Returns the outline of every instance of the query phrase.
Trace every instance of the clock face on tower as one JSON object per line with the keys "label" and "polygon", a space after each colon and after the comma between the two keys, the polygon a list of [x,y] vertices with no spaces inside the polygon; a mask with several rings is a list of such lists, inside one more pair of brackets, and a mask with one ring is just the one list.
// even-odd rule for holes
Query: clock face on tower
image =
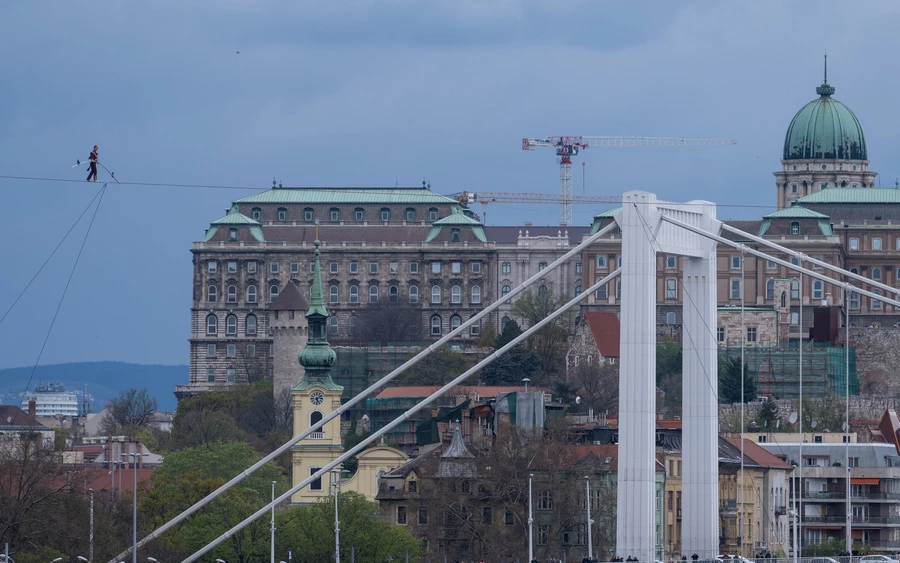
{"label": "clock face on tower", "polygon": [[324,395],[318,391],[316,391],[310,394],[310,400],[313,405],[321,405],[324,399]]}

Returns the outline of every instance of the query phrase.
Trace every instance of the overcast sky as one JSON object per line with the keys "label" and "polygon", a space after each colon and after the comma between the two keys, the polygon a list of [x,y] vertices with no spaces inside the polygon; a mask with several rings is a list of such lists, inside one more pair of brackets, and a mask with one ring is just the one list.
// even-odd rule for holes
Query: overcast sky
{"label": "overcast sky", "polygon": [[[590,149],[576,159],[574,193],[613,195],[640,188],[673,200],[708,199],[721,205],[719,218],[756,218],[774,208],[774,171],[778,168],[785,130],[795,112],[813,97],[822,77],[822,54],[829,52],[829,82],[864,125],[872,167],[889,186],[900,173],[897,102],[900,5],[893,1],[795,3],[536,1],[497,0],[296,2],[218,0],[206,2],[9,3],[0,22],[0,150],[0,175],[84,179],[85,169],[69,167],[99,143],[101,160],[124,181],[267,187],[274,177],[290,186],[415,186],[426,177],[439,194],[470,190],[558,192],[558,168],[551,150],[521,151],[521,138],[555,135],[625,135],[736,138],[734,147],[690,149]],[[113,186],[107,191],[41,362],[112,360],[166,364],[187,363],[191,280],[190,244],[246,190]],[[5,211],[0,246],[0,316],[7,309],[98,190],[99,184],[0,179]],[[0,327],[0,368],[34,364],[87,226],[84,220]],[[487,209],[488,224],[558,224],[557,206],[494,205]],[[577,206],[574,223],[587,224],[600,207]]]}

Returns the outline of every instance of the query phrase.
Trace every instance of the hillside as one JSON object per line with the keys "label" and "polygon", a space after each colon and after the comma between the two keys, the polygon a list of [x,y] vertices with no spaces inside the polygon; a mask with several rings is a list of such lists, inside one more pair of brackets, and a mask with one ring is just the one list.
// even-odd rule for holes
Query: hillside
{"label": "hillside", "polygon": [[[69,390],[83,390],[86,382],[88,391],[94,398],[94,412],[101,410],[106,402],[123,390],[130,388],[147,388],[151,396],[156,398],[160,410],[173,412],[177,403],[173,393],[176,384],[188,383],[188,365],[146,365],[121,362],[80,362],[38,366],[31,385],[39,381],[60,382]],[[0,404],[19,404],[31,372],[32,367],[18,367],[16,368],[0,369]]]}

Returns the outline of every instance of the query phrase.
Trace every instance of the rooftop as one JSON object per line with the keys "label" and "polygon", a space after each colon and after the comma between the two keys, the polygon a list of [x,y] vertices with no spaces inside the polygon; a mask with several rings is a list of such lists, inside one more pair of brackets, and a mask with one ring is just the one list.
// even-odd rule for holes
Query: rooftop
{"label": "rooftop", "polygon": [[827,188],[795,200],[797,205],[810,204],[831,204],[835,203],[856,204],[900,204],[900,189],[892,188]]}
{"label": "rooftop", "polygon": [[457,201],[450,197],[438,194],[426,188],[348,187],[339,188],[329,187],[304,187],[302,188],[273,188],[257,194],[236,200],[235,204],[265,203],[272,204],[294,204],[298,203],[321,204],[333,203],[338,204],[356,203],[363,204],[449,204],[458,205]]}

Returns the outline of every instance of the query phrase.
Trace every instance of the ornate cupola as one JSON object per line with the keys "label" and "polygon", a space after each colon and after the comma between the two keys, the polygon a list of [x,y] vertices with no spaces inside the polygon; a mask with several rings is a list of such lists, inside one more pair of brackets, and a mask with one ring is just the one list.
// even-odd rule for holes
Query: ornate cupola
{"label": "ornate cupola", "polygon": [[329,314],[325,306],[321,279],[320,262],[320,240],[315,240],[313,282],[310,290],[309,307],[305,315],[308,323],[308,340],[307,345],[298,355],[298,361],[304,368],[304,379],[293,389],[300,390],[315,386],[319,386],[328,389],[341,389],[332,379],[329,370],[334,366],[336,359],[336,354],[327,341],[327,322]]}

